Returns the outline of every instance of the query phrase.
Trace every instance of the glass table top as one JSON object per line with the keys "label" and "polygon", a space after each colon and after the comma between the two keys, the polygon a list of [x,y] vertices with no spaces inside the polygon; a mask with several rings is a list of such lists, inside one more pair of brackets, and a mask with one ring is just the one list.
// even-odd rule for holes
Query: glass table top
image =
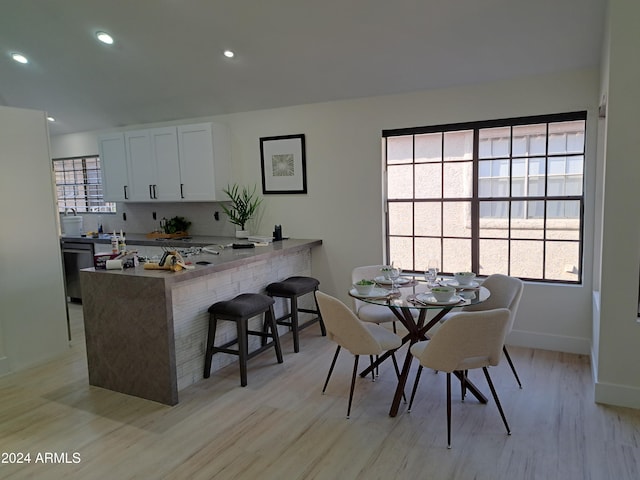
{"label": "glass table top", "polygon": [[350,290],[349,295],[359,300],[367,303],[391,307],[402,308],[425,309],[436,309],[462,307],[483,302],[491,295],[487,288],[481,286],[474,288],[461,290],[457,288],[455,294],[449,302],[439,302],[432,296],[430,287],[423,281],[417,280],[411,277],[403,277],[412,279],[411,280],[392,289],[390,285],[377,285],[369,295],[359,295],[355,289]]}

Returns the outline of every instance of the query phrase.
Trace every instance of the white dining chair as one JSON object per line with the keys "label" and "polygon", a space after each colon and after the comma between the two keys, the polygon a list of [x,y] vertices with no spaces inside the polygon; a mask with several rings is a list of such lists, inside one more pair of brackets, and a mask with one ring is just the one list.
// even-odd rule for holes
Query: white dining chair
{"label": "white dining chair", "polygon": [[[490,291],[490,297],[485,301],[480,303],[463,307],[462,311],[478,311],[491,310],[499,308],[507,308],[510,313],[509,321],[507,331],[507,336],[512,329],[524,288],[524,282],[518,278],[509,276],[502,274],[491,274],[481,284]],[[514,365],[505,345],[504,344],[502,350],[509,365],[518,384],[520,389],[522,389],[522,385]]]}
{"label": "white dining chair", "polygon": [[[342,346],[354,355],[354,362],[347,413],[347,418],[350,418],[351,409],[359,358],[360,355],[378,355],[389,350],[394,350],[400,347],[402,343],[402,339],[384,327],[376,324],[362,322],[343,302],[336,298],[321,292],[317,292],[316,296],[322,317],[325,323],[328,338],[335,342],[337,346],[322,392],[324,395]],[[397,377],[399,375],[395,355],[392,354]]]}
{"label": "white dining chair", "polygon": [[410,349],[411,353],[420,362],[413,388],[408,410],[411,411],[423,366],[438,371],[446,372],[447,406],[447,446],[451,449],[451,372],[460,372],[461,382],[464,382],[468,371],[473,369],[482,368],[486,379],[508,434],[512,434],[487,368],[498,365],[501,358],[501,351],[507,332],[510,314],[507,308],[474,312],[461,312],[453,314],[437,331],[430,340],[415,343]]}

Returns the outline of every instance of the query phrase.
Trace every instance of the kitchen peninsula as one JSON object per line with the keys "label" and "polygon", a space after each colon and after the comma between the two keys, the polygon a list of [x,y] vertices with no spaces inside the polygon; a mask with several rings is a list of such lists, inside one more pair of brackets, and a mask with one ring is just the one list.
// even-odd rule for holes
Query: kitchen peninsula
{"label": "kitchen peninsula", "polygon": [[[222,249],[219,255],[203,254],[189,258],[196,268],[177,272],[165,270],[145,270],[143,266],[122,270],[105,270],[85,269],[80,272],[89,376],[89,383],[93,385],[171,405],[177,404],[179,391],[196,382],[203,380],[204,350],[208,325],[208,309],[211,304],[247,292],[263,292],[267,284],[294,275],[311,275],[311,253],[313,248],[323,244],[321,240],[288,239],[249,249]],[[219,328],[215,338],[221,343],[235,338],[235,327],[225,322],[224,328]],[[212,372],[238,360],[233,355],[215,355]],[[281,298],[276,303],[276,315],[280,315],[286,306]],[[196,265],[197,260],[212,262],[207,265]],[[259,317],[251,322],[261,322]],[[250,343],[250,349],[257,347]]]}

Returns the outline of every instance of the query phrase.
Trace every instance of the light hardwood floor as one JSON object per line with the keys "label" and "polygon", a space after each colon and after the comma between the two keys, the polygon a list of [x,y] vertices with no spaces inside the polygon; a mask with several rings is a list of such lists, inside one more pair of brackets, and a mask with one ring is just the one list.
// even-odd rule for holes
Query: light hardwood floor
{"label": "light hardwood floor", "polygon": [[[345,419],[352,356],[343,352],[325,396],[320,392],[335,346],[320,334],[317,325],[302,331],[300,354],[293,354],[290,335],[284,337],[285,364],[278,365],[272,352],[267,351],[249,361],[249,386],[241,388],[236,364],[182,391],[179,405],[172,407],[88,386],[80,306],[71,305],[73,337],[68,353],[44,365],[0,378],[0,452],[30,452],[31,464],[0,464],[0,479],[258,479],[551,479],[636,480],[640,477],[640,411],[594,404],[588,357],[514,347],[509,348],[525,388],[520,391],[505,362],[491,371],[513,433],[507,436],[494,403],[481,405],[471,398],[461,404],[457,388],[453,398],[453,449],[446,450],[445,375],[424,371],[413,412],[407,413],[405,404],[396,418],[387,416],[395,381],[392,367],[385,365],[378,380],[358,379],[351,420]],[[66,453],[70,462],[79,454],[79,463],[56,464],[35,462],[38,453]],[[481,373],[473,378],[483,391],[489,392]]]}

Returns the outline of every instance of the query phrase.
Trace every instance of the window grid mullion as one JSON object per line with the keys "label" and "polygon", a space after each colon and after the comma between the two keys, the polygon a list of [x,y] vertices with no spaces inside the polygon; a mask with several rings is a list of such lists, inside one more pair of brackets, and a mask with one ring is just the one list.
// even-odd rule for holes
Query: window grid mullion
{"label": "window grid mullion", "polygon": [[480,214],[479,191],[479,127],[473,130],[473,152],[472,156],[473,160],[472,173],[472,190],[471,213],[471,263],[472,271],[476,272],[480,272],[480,249],[479,245],[480,241],[480,224],[479,220]]}
{"label": "window grid mullion", "polygon": [[412,135],[412,155],[413,195],[412,194],[413,200],[411,204],[412,212],[411,216],[412,222],[412,270],[416,272],[416,204],[415,200],[417,188],[416,181],[416,160],[415,135]]}
{"label": "window grid mullion", "polygon": [[440,166],[441,164],[440,173],[441,176],[440,189],[439,216],[440,228],[440,242],[439,254],[440,252],[439,266],[440,270],[444,271],[444,200],[444,182],[445,178],[444,174],[445,168],[445,164],[444,160],[445,156],[445,133],[444,130],[441,134],[441,147]]}
{"label": "window grid mullion", "polygon": [[[509,198],[507,212],[507,238],[512,239],[513,237],[512,233],[513,191],[512,192],[513,183],[513,126],[510,126],[509,130],[510,134],[509,147]],[[512,263],[511,261],[512,245],[511,241],[509,241],[507,247],[507,269],[508,275],[511,275],[511,267]]]}
{"label": "window grid mullion", "polygon": [[546,155],[545,178],[545,195],[543,217],[543,232],[542,255],[542,279],[546,279],[546,257],[547,235],[547,221],[548,201],[549,191],[548,193],[549,163],[549,124],[547,121],[546,126],[546,142],[545,151]]}

